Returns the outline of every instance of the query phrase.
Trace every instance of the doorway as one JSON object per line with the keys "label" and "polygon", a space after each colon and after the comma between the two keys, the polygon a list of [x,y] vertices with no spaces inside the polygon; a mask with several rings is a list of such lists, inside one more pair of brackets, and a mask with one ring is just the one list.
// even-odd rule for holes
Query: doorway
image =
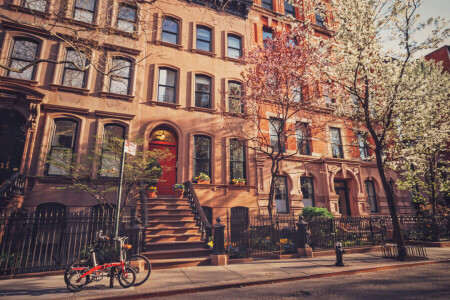
{"label": "doorway", "polygon": [[335,190],[336,194],[340,197],[338,202],[339,206],[339,213],[342,215],[346,215],[351,216],[351,210],[348,190],[347,181],[343,180],[335,180],[334,182]]}
{"label": "doorway", "polygon": [[170,155],[167,159],[158,161],[161,167],[163,172],[161,176],[156,185],[157,189],[157,193],[160,195],[174,195],[173,186],[177,181],[177,148],[178,142],[176,134],[170,129],[165,127],[158,127],[150,134],[149,150],[163,150],[167,151]]}
{"label": "doorway", "polygon": [[6,110],[1,110],[0,115],[0,184],[4,182],[12,173],[20,171],[25,142],[26,132],[26,120],[22,115],[14,111]]}

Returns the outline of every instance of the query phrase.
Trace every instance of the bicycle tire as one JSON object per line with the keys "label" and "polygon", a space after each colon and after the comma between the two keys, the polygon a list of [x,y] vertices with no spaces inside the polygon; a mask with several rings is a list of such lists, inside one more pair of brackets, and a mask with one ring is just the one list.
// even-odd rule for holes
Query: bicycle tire
{"label": "bicycle tire", "polygon": [[75,272],[73,273],[71,273],[67,279],[66,285],[70,292],[77,292],[82,290],[90,281],[88,277],[90,276],[83,277],[80,282],[76,282],[81,275],[82,277],[82,274]]}
{"label": "bicycle tire", "polygon": [[127,288],[132,287],[136,279],[136,274],[134,270],[131,268],[127,267],[125,268],[126,276],[125,278],[124,274],[121,269],[118,274],[118,280],[120,285],[124,288]]}
{"label": "bicycle tire", "polygon": [[[69,265],[66,269],[64,275],[64,280],[70,291],[70,289],[69,285],[71,285],[69,279],[69,277],[73,274],[80,274],[73,270],[74,267],[82,267],[91,268],[92,266],[89,257],[83,257],[77,260],[76,260]],[[84,278],[86,278],[87,282],[86,284],[90,282],[90,275],[88,275]]]}
{"label": "bicycle tire", "polygon": [[131,268],[135,271],[136,275],[136,279],[134,285],[135,286],[139,286],[146,282],[148,279],[151,273],[151,264],[149,260],[145,256],[138,254],[128,257],[125,261],[127,267]]}

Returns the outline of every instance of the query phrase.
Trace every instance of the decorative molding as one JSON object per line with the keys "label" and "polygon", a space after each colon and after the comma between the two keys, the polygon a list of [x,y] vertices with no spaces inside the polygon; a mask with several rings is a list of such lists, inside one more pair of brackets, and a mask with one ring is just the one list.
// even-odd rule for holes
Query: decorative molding
{"label": "decorative molding", "polygon": [[176,103],[168,103],[159,101],[155,101],[151,100],[146,103],[148,103],[152,106],[161,106],[173,108],[177,109],[182,106],[181,105]]}
{"label": "decorative molding", "polygon": [[89,113],[89,109],[78,108],[72,107],[64,106],[49,104],[43,104],[45,110],[50,111],[67,112],[71,113],[87,115]]}
{"label": "decorative molding", "polygon": [[114,93],[103,91],[99,93],[101,97],[107,98],[111,98],[123,100],[131,102],[135,101],[134,100],[135,96],[131,95],[126,95]]}
{"label": "decorative molding", "polygon": [[120,113],[103,111],[97,110],[95,110],[95,115],[99,117],[104,117],[121,119],[126,120],[131,120],[135,118],[135,115],[129,114]]}
{"label": "decorative molding", "polygon": [[90,93],[90,89],[71,87],[72,86],[67,86],[51,83],[50,82],[50,86],[52,90],[58,90],[70,92],[76,93],[80,93],[86,95],[87,95]]}
{"label": "decorative molding", "polygon": [[328,171],[332,173],[334,175],[335,175],[342,169],[338,166],[334,165],[328,165]]}
{"label": "decorative molding", "polygon": [[139,50],[131,48],[115,45],[107,43],[104,43],[103,45],[106,49],[111,50],[117,51],[121,52],[126,53],[137,56],[141,53],[141,50]]}

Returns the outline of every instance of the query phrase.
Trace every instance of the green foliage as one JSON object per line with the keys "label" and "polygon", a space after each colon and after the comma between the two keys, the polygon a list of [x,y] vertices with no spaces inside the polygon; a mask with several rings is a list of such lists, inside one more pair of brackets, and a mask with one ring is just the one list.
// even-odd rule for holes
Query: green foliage
{"label": "green foliage", "polygon": [[174,184],[173,187],[174,190],[183,190],[184,192],[184,185],[182,184]]}
{"label": "green foliage", "polygon": [[306,209],[305,207],[300,215],[306,218],[316,217],[333,218],[335,217],[325,208],[323,207],[306,207]]}

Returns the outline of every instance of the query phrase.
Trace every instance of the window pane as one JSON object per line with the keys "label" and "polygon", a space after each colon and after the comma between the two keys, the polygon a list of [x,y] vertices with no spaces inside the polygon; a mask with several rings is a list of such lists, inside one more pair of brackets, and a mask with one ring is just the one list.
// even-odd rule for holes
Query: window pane
{"label": "window pane", "polygon": [[122,20],[126,20],[134,23],[136,20],[136,8],[134,7],[129,6],[125,5],[121,5],[119,8],[119,11],[118,18]]}
{"label": "window pane", "polygon": [[110,87],[109,91],[112,93],[127,95],[128,93],[128,88],[129,82],[127,79],[123,79],[123,78],[118,80],[114,79],[111,79],[110,83]]}
{"label": "window pane", "polygon": [[38,11],[45,12],[46,9],[46,5],[47,1],[45,0],[24,0],[23,2],[23,6],[30,9]]}
{"label": "window pane", "polygon": [[55,122],[55,129],[53,138],[52,142],[52,146],[67,148],[71,148],[74,146],[74,142],[77,124],[76,122],[68,120],[58,120],[56,121]]}
{"label": "window pane", "polygon": [[93,21],[94,13],[88,11],[76,9],[74,13],[74,19],[80,21],[88,23],[92,23]]}
{"label": "window pane", "polygon": [[233,113],[242,113],[243,111],[241,100],[242,87],[240,83],[233,82],[229,82],[229,88],[228,92],[229,102],[229,111]]}
{"label": "window pane", "polygon": [[49,157],[50,162],[48,166],[47,174],[52,175],[67,175],[68,167],[72,160],[72,156],[73,152],[77,126],[76,122],[69,120],[55,120],[54,125],[54,130]]}
{"label": "window pane", "polygon": [[286,183],[286,177],[282,176],[277,176],[274,178],[275,182],[275,202],[277,213],[287,213],[288,211],[288,202],[287,204],[288,199]]}
{"label": "window pane", "polygon": [[241,57],[241,51],[236,49],[229,48],[228,51],[228,57],[238,59]]}
{"label": "window pane", "polygon": [[129,33],[133,33],[135,29],[134,25],[135,24],[127,21],[125,21],[119,20],[117,24],[117,28],[121,30]]}
{"label": "window pane", "polygon": [[110,71],[111,72],[110,76],[111,76],[109,91],[112,93],[123,94],[128,94],[129,90],[129,81],[131,69],[131,62],[127,60],[119,58],[114,58],[112,61],[112,67]]}
{"label": "window pane", "polygon": [[124,59],[116,58],[115,57],[112,61],[111,75],[112,74],[116,75],[114,76],[119,76],[125,78],[129,78],[130,76],[131,66],[131,62]]}
{"label": "window pane", "polygon": [[211,107],[210,100],[211,79],[207,77],[203,76],[196,76],[196,83],[195,87],[196,91],[195,96],[195,105],[198,107],[209,108]]}
{"label": "window pane", "polygon": [[286,1],[284,1],[285,14],[286,16],[290,16],[295,17],[295,11],[293,5]]}
{"label": "window pane", "polygon": [[365,181],[366,192],[368,196],[368,200],[371,210],[371,212],[378,212],[378,210],[375,192],[374,183],[373,181]]}
{"label": "window pane", "polygon": [[64,67],[73,68],[79,67],[77,68],[83,68],[86,66],[86,62],[87,62],[85,54],[71,49],[68,49],[66,53],[66,61],[71,61],[74,63],[66,63]]}
{"label": "window pane", "polygon": [[298,152],[303,155],[310,155],[310,149],[309,144],[310,142],[309,137],[310,139],[309,125],[306,123],[298,123],[297,126],[296,131],[296,135]]}
{"label": "window pane", "polygon": [[343,158],[342,145],[340,133],[340,129],[336,128],[330,128],[330,133],[332,149],[332,153],[333,157],[339,158]]}
{"label": "window pane", "polygon": [[81,71],[69,69],[65,69],[64,72],[63,80],[62,85],[67,86],[75,87],[79,88],[83,88],[84,80],[85,73]]}
{"label": "window pane", "polygon": [[11,56],[12,58],[24,60],[29,62],[34,60],[36,57],[37,50],[38,44],[34,41],[18,39],[14,41],[14,44]]}
{"label": "window pane", "polygon": [[159,84],[169,86],[175,87],[176,77],[176,72],[166,69],[160,69],[159,76]]}
{"label": "window pane", "polygon": [[194,171],[194,176],[198,176],[200,172],[202,172],[210,176],[210,150],[211,152],[210,138],[203,136],[194,136],[194,159],[193,163]]}
{"label": "window pane", "polygon": [[324,21],[322,17],[319,13],[316,13],[315,16],[316,24],[320,26],[324,26]]}
{"label": "window pane", "polygon": [[51,149],[49,156],[49,162],[53,162],[48,165],[47,175],[68,175],[68,164],[70,164],[72,160],[72,158],[73,152],[71,148],[61,148],[55,147]]}
{"label": "window pane", "polygon": [[125,137],[125,128],[120,125],[109,124],[104,127],[103,144],[103,149],[102,153],[100,175],[103,177],[118,177],[119,173],[122,146],[122,142]]}
{"label": "window pane", "polygon": [[231,162],[230,167],[230,177],[231,179],[244,178],[245,180],[244,165],[244,164],[240,162]]}
{"label": "window pane", "polygon": [[230,140],[230,160],[237,161],[244,161],[244,149],[243,144],[236,140]]}
{"label": "window pane", "polygon": [[158,101],[162,102],[171,103],[175,103],[175,89],[171,87],[160,86],[158,90]]}
{"label": "window pane", "polygon": [[263,8],[269,9],[272,10],[273,8],[272,0],[262,0],[262,4],[261,4]]}
{"label": "window pane", "polygon": [[178,32],[178,23],[172,20],[166,19],[164,20],[163,21],[163,25],[162,29],[163,31],[175,34],[179,33]]}
{"label": "window pane", "polygon": [[197,49],[200,50],[208,52],[211,52],[211,49],[210,42],[206,42],[198,40],[197,41]]}
{"label": "window pane", "polygon": [[95,0],[76,0],[75,5],[76,8],[78,8],[93,12],[95,10],[95,6],[96,2]]}
{"label": "window pane", "polygon": [[313,179],[310,177],[302,177],[301,180],[301,189],[303,196],[303,201],[304,207],[308,207],[315,206],[314,199],[314,194]]}
{"label": "window pane", "polygon": [[[34,67],[30,67],[22,72],[22,73],[10,71],[8,75],[10,77],[20,79],[31,80],[33,76]],[[29,62],[23,61],[18,61],[12,60],[10,64],[10,67],[19,69],[29,64]]]}
{"label": "window pane", "polygon": [[241,40],[240,38],[235,36],[229,35],[228,38],[228,47],[231,47],[236,49],[240,49],[241,47]]}
{"label": "window pane", "polygon": [[264,28],[263,31],[263,40],[267,39],[267,38],[271,39],[273,38],[273,34],[272,30],[268,29],[269,28]]}
{"label": "window pane", "polygon": [[162,37],[162,41],[165,42],[173,44],[177,44],[178,43],[177,40],[177,35],[165,32],[163,32]]}
{"label": "window pane", "polygon": [[198,27],[197,30],[197,39],[200,39],[206,41],[211,41],[211,30],[206,28]]}
{"label": "window pane", "polygon": [[296,103],[301,103],[303,102],[303,98],[302,91],[301,87],[292,87],[291,92],[292,101]]}

